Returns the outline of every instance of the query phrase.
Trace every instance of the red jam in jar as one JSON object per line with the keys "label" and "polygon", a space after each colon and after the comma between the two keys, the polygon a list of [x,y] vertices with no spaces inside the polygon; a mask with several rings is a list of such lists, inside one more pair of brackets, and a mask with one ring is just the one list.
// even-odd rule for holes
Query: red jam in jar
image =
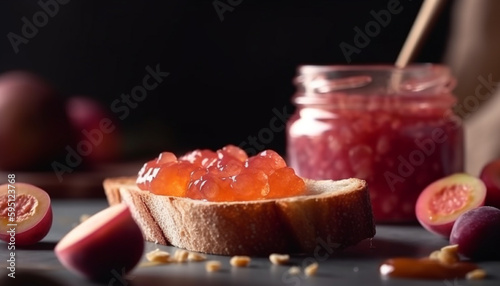
{"label": "red jam in jar", "polygon": [[378,223],[416,223],[415,206],[418,195],[430,183],[447,175],[463,171],[463,132],[460,119],[451,111],[456,99],[451,92],[455,81],[446,66],[434,64],[415,64],[402,69],[389,65],[314,66],[300,66],[295,81],[297,92],[292,98],[296,108],[287,125],[287,161],[300,177],[315,179],[341,179],[353,177],[367,180],[375,219]]}

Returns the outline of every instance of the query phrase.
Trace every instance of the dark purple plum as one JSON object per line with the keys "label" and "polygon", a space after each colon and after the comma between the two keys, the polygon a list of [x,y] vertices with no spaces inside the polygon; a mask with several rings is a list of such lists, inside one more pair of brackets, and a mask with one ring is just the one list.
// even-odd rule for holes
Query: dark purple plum
{"label": "dark purple plum", "polygon": [[66,155],[66,146],[74,142],[73,135],[65,109],[65,99],[55,87],[45,79],[33,72],[22,70],[13,70],[0,73],[0,169],[10,172],[15,170],[24,171],[37,171],[49,169],[54,160],[58,160]]}
{"label": "dark purple plum", "polygon": [[500,208],[500,159],[496,159],[487,163],[482,169],[480,174],[480,178],[484,183],[487,189],[487,192],[485,201],[485,205],[491,206],[495,207]]}
{"label": "dark purple plum", "polygon": [[468,211],[459,216],[453,226],[450,237],[450,244],[458,244],[458,249],[459,253],[473,260],[493,260],[500,259],[500,248],[497,246],[500,241],[500,209],[489,206],[482,206]]}

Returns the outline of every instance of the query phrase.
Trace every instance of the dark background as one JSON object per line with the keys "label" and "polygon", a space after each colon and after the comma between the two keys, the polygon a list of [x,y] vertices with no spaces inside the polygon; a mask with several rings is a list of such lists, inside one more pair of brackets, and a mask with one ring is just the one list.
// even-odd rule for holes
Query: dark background
{"label": "dark background", "polygon": [[[274,117],[273,109],[294,111],[290,99],[295,90],[292,81],[297,66],[303,64],[348,64],[338,45],[343,41],[352,44],[356,25],[362,29],[373,18],[369,11],[386,9],[388,1],[359,0],[305,1],[217,1],[226,4],[238,4],[222,14],[222,22],[214,6],[214,1],[120,1],[74,0],[59,5],[59,9],[28,43],[20,45],[16,55],[6,35],[11,32],[21,35],[22,16],[31,20],[34,14],[42,9],[36,1],[11,1],[0,3],[0,72],[15,69],[27,69],[42,75],[56,86],[64,96],[83,94],[96,98],[109,108],[112,102],[141,82],[146,72],[145,67],[159,64],[161,70],[171,74],[132,111],[129,116],[119,122],[126,140],[124,144],[126,157],[155,155],[162,150],[182,152],[196,148],[216,149],[228,144],[238,144],[248,141],[248,136],[257,136],[261,129],[269,126],[270,119]],[[394,63],[422,2],[417,0],[400,0],[403,12],[392,16],[391,22],[358,54],[353,54],[351,63]],[[440,62],[448,35],[450,8],[453,2],[449,2],[416,61],[421,62]],[[278,132],[266,147],[285,153],[285,132]]]}

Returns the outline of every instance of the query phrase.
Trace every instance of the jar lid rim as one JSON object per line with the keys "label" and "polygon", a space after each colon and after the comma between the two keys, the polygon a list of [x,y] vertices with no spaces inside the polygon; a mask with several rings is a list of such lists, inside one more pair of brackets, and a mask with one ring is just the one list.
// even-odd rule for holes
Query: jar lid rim
{"label": "jar lid rim", "polygon": [[412,71],[425,69],[429,69],[440,70],[446,73],[450,72],[450,69],[447,65],[439,63],[414,63],[404,67],[398,67],[393,64],[387,64],[384,63],[380,64],[354,64],[350,65],[346,64],[327,64],[321,65],[305,64],[297,66],[297,71],[302,74],[306,74],[310,73],[330,71],[386,71]]}

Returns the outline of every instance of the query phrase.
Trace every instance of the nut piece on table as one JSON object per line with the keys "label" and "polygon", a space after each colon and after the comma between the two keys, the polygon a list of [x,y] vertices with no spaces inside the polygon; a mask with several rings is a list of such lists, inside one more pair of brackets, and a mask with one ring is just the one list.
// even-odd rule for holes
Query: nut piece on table
{"label": "nut piece on table", "polygon": [[215,272],[220,270],[221,266],[221,262],[216,260],[209,260],[211,261],[207,261],[205,265],[205,268],[207,272]]}
{"label": "nut piece on table", "polygon": [[487,275],[486,271],[485,271],[482,269],[476,269],[466,274],[466,279],[469,280],[477,280],[484,279]]}
{"label": "nut piece on table", "polygon": [[436,250],[434,251],[429,255],[429,259],[435,260],[439,260],[439,258],[438,257],[441,251],[440,250]]}
{"label": "nut piece on table", "polygon": [[164,263],[169,262],[170,255],[168,252],[160,250],[161,249],[156,249],[147,253],[146,254],[146,258],[148,261],[155,262],[159,262]]}
{"label": "nut piece on table", "polygon": [[244,267],[248,266],[251,260],[251,258],[247,256],[234,256],[230,259],[230,263],[232,266],[239,267]]}
{"label": "nut piece on table", "polygon": [[429,256],[430,259],[437,260],[441,263],[446,265],[450,265],[460,261],[460,258],[458,254],[458,245],[454,244],[455,245],[448,245],[443,247],[439,250],[433,251]]}
{"label": "nut piece on table", "polygon": [[445,251],[441,250],[438,254],[437,257],[440,263],[441,262],[442,264],[449,265],[453,264],[460,261],[459,257],[457,253],[454,253],[449,251]]}
{"label": "nut piece on table", "polygon": [[305,275],[308,276],[312,276],[316,274],[319,267],[319,264],[316,262],[307,266],[304,270]]}
{"label": "nut piece on table", "polygon": [[444,251],[452,253],[458,253],[458,244],[451,244],[453,245],[448,245],[441,248],[441,251]]}
{"label": "nut piece on table", "polygon": [[178,262],[186,262],[188,260],[189,252],[186,250],[181,249],[177,249],[174,254],[173,261]]}
{"label": "nut piece on table", "polygon": [[298,275],[302,272],[301,271],[300,267],[296,266],[292,266],[288,269],[288,273],[292,275]]}
{"label": "nut piece on table", "polygon": [[188,257],[187,255],[187,260],[189,261],[193,261],[197,262],[204,261],[206,260],[206,256],[202,254],[195,252],[189,252]]}
{"label": "nut piece on table", "polygon": [[273,264],[278,265],[283,265],[288,263],[290,259],[290,256],[287,254],[278,254],[274,253],[269,256],[269,259]]}

